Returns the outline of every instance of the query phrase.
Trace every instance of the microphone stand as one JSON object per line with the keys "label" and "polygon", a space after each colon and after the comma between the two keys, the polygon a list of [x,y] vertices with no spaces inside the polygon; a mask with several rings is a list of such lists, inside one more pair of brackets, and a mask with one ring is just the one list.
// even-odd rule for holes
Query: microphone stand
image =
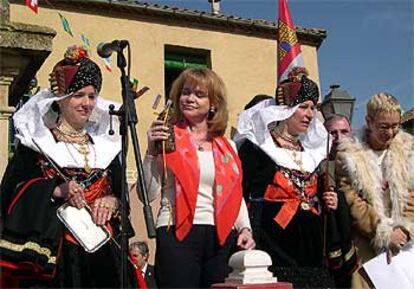
{"label": "microphone stand", "polygon": [[149,201],[144,175],[142,161],[138,139],[135,127],[138,121],[135,107],[134,98],[135,93],[132,90],[129,78],[125,71],[127,63],[122,50],[126,47],[121,47],[117,53],[117,65],[121,72],[121,81],[123,105],[119,110],[115,111],[113,105],[110,109],[110,115],[117,115],[120,119],[120,133],[122,137],[121,163],[122,173],[121,179],[122,183],[121,188],[121,275],[121,288],[126,288],[127,282],[128,241],[126,229],[127,225],[127,218],[128,190],[126,174],[126,159],[128,144],[128,128],[129,126],[134,152],[135,160],[138,172],[138,179],[139,187],[137,189],[142,199],[144,207],[144,215],[146,223],[148,238],[155,238],[155,229],[151,207]]}

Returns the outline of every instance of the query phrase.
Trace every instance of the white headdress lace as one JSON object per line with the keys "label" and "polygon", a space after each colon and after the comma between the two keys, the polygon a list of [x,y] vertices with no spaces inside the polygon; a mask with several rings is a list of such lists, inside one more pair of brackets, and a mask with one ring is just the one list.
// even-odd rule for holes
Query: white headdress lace
{"label": "white headdress lace", "polygon": [[[260,102],[251,108],[240,113],[238,120],[237,133],[234,140],[239,147],[246,139],[250,141],[261,148],[275,163],[285,167],[298,170],[301,169],[291,156],[291,151],[280,147],[276,146],[270,133],[268,127],[270,123],[282,121],[292,116],[300,105],[293,107],[275,105],[274,99],[268,99]],[[298,137],[305,151],[299,152],[303,164],[302,167],[306,172],[313,172],[322,160],[326,158],[327,154],[327,149],[328,133],[320,120],[315,116],[311,122],[307,131]]]}
{"label": "white headdress lace", "polygon": [[[70,153],[64,143],[60,142],[56,142],[49,128],[53,127],[56,123],[58,115],[51,107],[54,102],[68,97],[68,94],[57,98],[50,90],[45,89],[30,98],[13,116],[14,125],[16,132],[16,137],[20,143],[34,150],[39,152],[38,146],[46,154],[61,167],[83,167],[83,160],[81,156],[74,155]],[[110,127],[109,105],[114,104],[116,108],[120,105],[98,97],[96,105],[86,126],[87,133],[90,135],[93,141],[93,148],[96,154],[95,162],[90,162],[92,168],[106,168],[110,163],[119,153],[121,149],[121,136],[117,133],[111,136],[108,132]],[[119,121],[115,116],[113,119],[113,127],[116,132],[119,125]]]}

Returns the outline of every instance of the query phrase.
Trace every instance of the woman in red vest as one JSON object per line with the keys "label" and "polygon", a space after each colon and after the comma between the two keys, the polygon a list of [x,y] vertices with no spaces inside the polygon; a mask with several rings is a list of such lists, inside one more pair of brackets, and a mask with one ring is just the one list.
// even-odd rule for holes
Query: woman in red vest
{"label": "woman in red vest", "polygon": [[[161,206],[157,221],[157,243],[155,271],[159,288],[209,288],[212,284],[223,282],[228,272],[227,262],[235,246],[244,249],[250,249],[255,246],[245,203],[242,197],[242,170],[234,143],[224,136],[228,120],[228,115],[225,86],[217,74],[208,69],[187,69],[174,81],[169,98],[173,101],[172,118],[169,124],[161,120],[154,121],[148,131],[148,149],[144,163],[150,198],[154,199],[162,191]],[[163,152],[156,147],[162,140],[167,142],[169,148]],[[171,149],[171,140],[173,136],[175,149]]]}

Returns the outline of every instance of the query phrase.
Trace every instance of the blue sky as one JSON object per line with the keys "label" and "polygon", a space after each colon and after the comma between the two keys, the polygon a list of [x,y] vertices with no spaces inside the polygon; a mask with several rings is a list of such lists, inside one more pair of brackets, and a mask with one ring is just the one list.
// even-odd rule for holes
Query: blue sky
{"label": "blue sky", "polygon": [[[397,97],[402,104],[403,109],[407,110],[414,106],[414,0],[289,0],[288,4],[295,25],[311,28],[323,28],[327,30],[328,36],[322,44],[318,52],[322,95],[328,94],[330,84],[338,84],[357,99],[353,120],[353,126],[357,128],[364,124],[365,106],[367,99],[372,95],[381,91],[386,91]],[[278,12],[278,0],[221,0],[221,13],[226,14],[276,21]],[[210,11],[210,5],[207,0],[167,0],[165,1],[147,1],[149,2],[200,10]]]}

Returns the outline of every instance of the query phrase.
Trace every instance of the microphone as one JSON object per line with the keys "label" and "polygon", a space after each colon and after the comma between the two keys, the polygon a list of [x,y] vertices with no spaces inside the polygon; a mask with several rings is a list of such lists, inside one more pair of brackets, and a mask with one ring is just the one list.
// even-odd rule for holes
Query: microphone
{"label": "microphone", "polygon": [[105,58],[106,58],[110,57],[113,52],[119,52],[123,50],[129,43],[128,40],[115,40],[109,43],[102,42],[98,44],[97,49],[97,53],[100,57]]}

